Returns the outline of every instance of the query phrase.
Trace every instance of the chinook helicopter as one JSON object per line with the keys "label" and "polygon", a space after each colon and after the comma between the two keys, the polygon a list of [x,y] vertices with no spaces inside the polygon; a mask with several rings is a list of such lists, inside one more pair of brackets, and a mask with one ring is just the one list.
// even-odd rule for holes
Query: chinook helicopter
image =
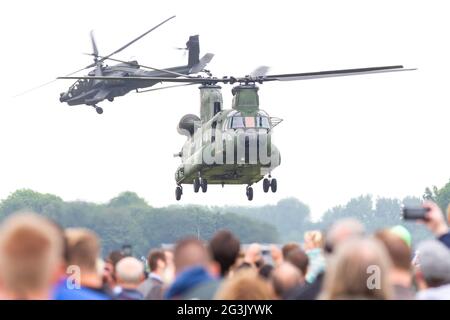
{"label": "chinook helicopter", "polygon": [[[154,77],[137,77],[133,76],[123,77],[93,76],[81,78],[93,80],[117,80],[137,82],[141,81],[146,82],[150,81],[184,83],[177,86],[199,84],[200,96],[200,116],[189,114],[182,117],[177,129],[180,134],[187,136],[187,140],[180,152],[174,155],[181,158],[182,163],[175,173],[176,186],[175,195],[177,202],[182,198],[184,184],[193,184],[195,194],[201,191],[206,193],[209,185],[246,185],[246,196],[249,201],[253,200],[253,185],[263,180],[262,186],[265,193],[271,191],[275,193],[278,187],[277,180],[272,177],[272,171],[281,164],[280,152],[272,142],[273,129],[283,120],[271,116],[265,111],[259,108],[258,84],[275,81],[291,81],[322,78],[415,70],[407,69],[400,65],[390,66],[339,70],[288,74],[266,75],[267,68],[259,68],[256,73],[243,77],[229,77],[215,78],[209,71],[205,71],[207,76],[186,76],[182,78]],[[233,98],[231,109],[224,109],[221,88],[218,84],[227,84],[234,85],[232,89]],[[73,79],[73,77],[63,77],[63,79]]]}
{"label": "chinook helicopter", "polygon": [[[129,76],[150,77],[178,77],[201,72],[212,59],[214,55],[209,53],[199,59],[199,35],[191,36],[186,44],[186,48],[180,48],[188,51],[189,53],[187,65],[163,69],[159,69],[142,65],[135,61],[124,61],[112,58],[112,56],[120,52],[176,16],[172,16],[112,53],[105,56],[100,56],[93,33],[90,34],[92,44],[93,52],[87,55],[93,56],[94,62],[87,66],[68,75],[69,76],[89,68],[96,67],[87,75],[100,77],[103,76],[125,77]],[[83,79],[78,79],[67,91],[60,94],[60,102],[65,103],[71,106],[78,105],[86,105],[94,107],[98,114],[103,114],[103,109],[96,104],[106,99],[112,103],[116,97],[122,96],[134,90],[139,93],[139,89],[150,87],[158,83],[155,81],[124,81],[121,79],[97,79],[85,78]],[[102,63],[107,60],[115,61],[120,63],[112,66],[106,66]],[[149,71],[143,69],[149,69]]]}

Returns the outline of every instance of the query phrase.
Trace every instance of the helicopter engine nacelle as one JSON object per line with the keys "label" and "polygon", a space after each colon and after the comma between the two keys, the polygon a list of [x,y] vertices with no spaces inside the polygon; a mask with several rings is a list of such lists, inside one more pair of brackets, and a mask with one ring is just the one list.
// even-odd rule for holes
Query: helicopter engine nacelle
{"label": "helicopter engine nacelle", "polygon": [[197,116],[192,114],[188,114],[184,116],[183,116],[180,121],[178,125],[177,130],[179,134],[187,136],[188,138],[193,136],[197,127],[200,125],[200,118]]}

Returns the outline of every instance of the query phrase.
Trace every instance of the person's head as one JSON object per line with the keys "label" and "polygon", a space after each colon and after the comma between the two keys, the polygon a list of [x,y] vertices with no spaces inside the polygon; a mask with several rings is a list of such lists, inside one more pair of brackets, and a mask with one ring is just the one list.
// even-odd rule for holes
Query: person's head
{"label": "person's head", "polygon": [[220,275],[223,277],[227,275],[230,269],[236,261],[240,251],[240,243],[239,239],[234,236],[231,232],[226,230],[223,230],[216,233],[209,243],[209,248],[212,259],[220,266]]}
{"label": "person's head", "polygon": [[297,243],[293,242],[285,244],[282,248],[282,252],[283,258],[284,260],[292,250],[301,249],[301,246]]}
{"label": "person's head", "polygon": [[391,260],[392,264],[392,268],[399,271],[408,272],[408,274],[411,270],[411,265],[412,255],[411,250],[404,240],[394,233],[389,230],[382,230],[375,233],[375,238],[381,241],[387,250]]}
{"label": "person's head", "polygon": [[173,251],[169,250],[164,250],[165,259],[166,263],[166,267],[164,273],[162,277],[165,283],[171,283],[173,280],[175,276],[174,256]]}
{"label": "person's head", "polygon": [[258,243],[254,243],[249,245],[249,246],[245,252],[244,262],[253,265],[251,266],[255,266],[261,261],[262,257],[261,247]]}
{"label": "person's head", "polygon": [[391,299],[392,289],[388,275],[388,271],[390,267],[390,262],[388,254],[383,245],[377,239],[364,239],[352,238],[340,244],[329,260],[325,274],[321,297],[328,300],[345,299]]}
{"label": "person's head", "polygon": [[106,259],[104,265],[104,269],[103,276],[104,282],[110,286],[111,288],[115,286],[116,279],[115,274],[115,267],[117,264],[124,256],[121,251],[117,250],[111,252],[110,253]]}
{"label": "person's head", "polygon": [[447,221],[450,225],[450,203],[447,208]]}
{"label": "person's head", "polygon": [[284,262],[273,270],[272,275],[272,283],[274,290],[274,292],[280,300],[287,293],[291,290],[304,282],[304,277],[301,273],[297,267],[288,262]]}
{"label": "person's head", "polygon": [[448,248],[438,240],[427,240],[418,245],[418,254],[417,259],[418,267],[416,273],[416,280],[420,289],[424,289],[428,288],[437,287],[450,283],[450,252]]}
{"label": "person's head", "polygon": [[348,239],[355,238],[360,238],[364,236],[365,230],[363,225],[357,220],[353,218],[347,218],[338,221],[332,225],[326,234],[325,244],[325,248],[326,252],[330,253],[334,251],[339,245]]}
{"label": "person's head", "polygon": [[268,264],[265,264],[259,269],[258,274],[265,280],[270,280],[271,278],[274,267],[272,265]]}
{"label": "person's head", "polygon": [[210,260],[209,253],[204,244],[199,240],[195,238],[188,238],[181,240],[176,244],[174,252],[174,262],[176,275],[189,268],[199,266],[206,268],[208,268]]}
{"label": "person's head", "polygon": [[144,266],[142,262],[137,259],[133,257],[125,257],[118,262],[116,266],[116,271],[117,283],[122,287],[128,289],[135,289],[143,281],[144,277]]}
{"label": "person's head", "polygon": [[254,268],[251,268],[237,271],[234,275],[223,282],[218,291],[214,299],[223,300],[270,300],[274,298],[273,290],[268,282],[262,279]]}
{"label": "person's head", "polygon": [[97,259],[99,256],[100,250],[100,246],[98,238],[95,233],[87,229],[81,228],[70,228],[66,230],[66,236],[68,247],[68,261],[69,265],[74,265],[80,268],[82,276],[85,274],[90,274],[97,273]]}
{"label": "person's head", "polygon": [[290,251],[285,260],[285,261],[290,263],[299,269],[299,270],[304,277],[307,273],[308,266],[309,264],[309,260],[308,256],[304,251],[299,248],[298,249],[292,250]]}
{"label": "person's head", "polygon": [[322,232],[315,230],[313,231],[309,231],[304,234],[304,249],[306,250],[310,250],[318,248],[322,248],[324,244],[324,238]]}
{"label": "person's head", "polygon": [[51,291],[60,274],[60,269],[63,263],[63,249],[64,245],[60,230],[51,222],[45,218],[34,213],[20,213],[9,217],[0,225],[0,280],[2,293],[6,298],[19,299],[49,299],[51,296]]}
{"label": "person's head", "polygon": [[164,272],[166,268],[167,264],[166,259],[166,255],[164,251],[160,250],[151,250],[148,256],[148,266],[151,272],[157,274],[161,276]]}

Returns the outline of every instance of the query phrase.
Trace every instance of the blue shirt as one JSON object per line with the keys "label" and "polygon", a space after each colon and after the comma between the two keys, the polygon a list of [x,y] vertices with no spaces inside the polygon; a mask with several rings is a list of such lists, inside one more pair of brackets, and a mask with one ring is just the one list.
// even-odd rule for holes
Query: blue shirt
{"label": "blue shirt", "polygon": [[82,286],[79,288],[68,288],[66,279],[62,279],[55,287],[53,293],[53,299],[56,300],[110,300],[111,298],[106,294],[101,291],[101,289],[98,290]]}

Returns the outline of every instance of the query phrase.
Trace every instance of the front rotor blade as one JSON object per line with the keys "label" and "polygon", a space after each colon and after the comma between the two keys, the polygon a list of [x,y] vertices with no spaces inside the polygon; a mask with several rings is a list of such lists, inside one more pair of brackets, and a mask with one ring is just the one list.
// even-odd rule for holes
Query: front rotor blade
{"label": "front rotor blade", "polygon": [[78,80],[82,79],[89,80],[87,79],[96,80],[121,80],[125,81],[129,80],[136,81],[146,81],[165,82],[169,82],[190,83],[188,82],[197,83],[213,83],[224,82],[224,79],[195,78],[177,78],[159,77],[131,76],[123,77],[125,76],[120,77],[108,76],[83,76],[79,77],[75,76],[66,76],[62,77],[58,77],[57,79],[71,79]]}

